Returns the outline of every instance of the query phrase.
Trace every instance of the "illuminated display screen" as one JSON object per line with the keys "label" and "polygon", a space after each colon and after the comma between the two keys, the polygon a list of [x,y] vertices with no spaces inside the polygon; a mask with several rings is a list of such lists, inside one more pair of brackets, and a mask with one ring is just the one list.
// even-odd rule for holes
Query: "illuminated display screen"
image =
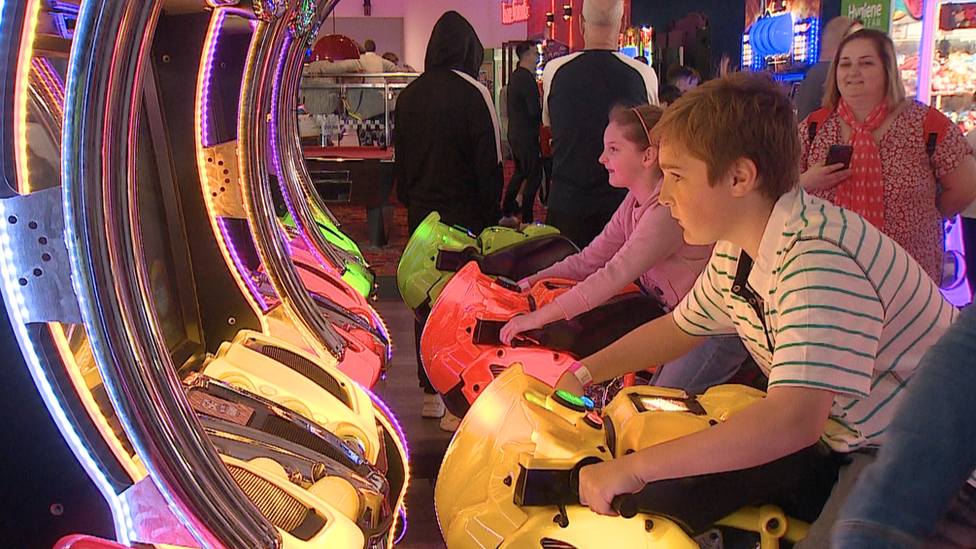
{"label": "illuminated display screen", "polygon": [[689,412],[696,415],[705,415],[706,412],[695,396],[681,397],[671,397],[651,395],[631,394],[630,397],[636,409],[641,412]]}
{"label": "illuminated display screen", "polygon": [[689,411],[688,407],[683,401],[658,397],[641,396],[639,400],[645,411],[658,411],[681,412]]}

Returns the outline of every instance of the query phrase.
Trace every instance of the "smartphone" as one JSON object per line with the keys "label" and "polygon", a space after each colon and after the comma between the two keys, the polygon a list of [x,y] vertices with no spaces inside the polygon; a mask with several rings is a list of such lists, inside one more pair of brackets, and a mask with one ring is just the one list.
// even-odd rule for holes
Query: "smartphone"
{"label": "smartphone", "polygon": [[853,147],[849,145],[831,145],[826,158],[826,165],[843,164],[845,170],[849,168],[853,152]]}

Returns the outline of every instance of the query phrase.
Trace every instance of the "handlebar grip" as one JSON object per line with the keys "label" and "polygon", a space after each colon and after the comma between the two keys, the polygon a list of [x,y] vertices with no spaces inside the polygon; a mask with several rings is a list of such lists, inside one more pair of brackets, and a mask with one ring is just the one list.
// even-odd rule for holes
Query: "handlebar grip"
{"label": "handlebar grip", "polygon": [[625,494],[614,497],[611,503],[611,508],[624,518],[632,518],[638,514],[639,510],[638,499],[636,495],[632,494]]}

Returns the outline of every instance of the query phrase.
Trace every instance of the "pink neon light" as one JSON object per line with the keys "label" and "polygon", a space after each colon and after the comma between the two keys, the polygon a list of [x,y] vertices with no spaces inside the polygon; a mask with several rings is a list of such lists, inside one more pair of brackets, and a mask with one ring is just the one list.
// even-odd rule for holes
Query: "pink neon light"
{"label": "pink neon light", "polygon": [[226,220],[222,217],[218,217],[217,222],[235,266],[238,272],[257,303],[265,314],[271,307],[268,301],[257,287],[257,283],[252,275],[251,271],[245,265],[226,225]]}

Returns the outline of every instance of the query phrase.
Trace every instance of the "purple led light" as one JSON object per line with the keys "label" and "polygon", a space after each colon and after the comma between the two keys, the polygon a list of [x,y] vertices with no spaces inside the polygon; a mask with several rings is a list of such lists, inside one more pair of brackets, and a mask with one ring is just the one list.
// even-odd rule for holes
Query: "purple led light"
{"label": "purple led light", "polygon": [[399,510],[399,514],[402,522],[402,526],[400,535],[394,540],[393,544],[396,545],[400,543],[404,538],[406,534],[408,528],[408,524],[406,512],[405,508],[401,507]]}
{"label": "purple led light", "polygon": [[64,84],[60,77],[55,70],[47,58],[33,57],[31,61],[32,65],[32,76],[36,77],[44,88],[52,97],[55,101],[55,106],[59,115],[63,120],[64,88]]}
{"label": "purple led light", "polygon": [[[402,427],[393,412],[383,400],[369,389],[363,386],[357,382],[353,381],[368,395],[372,401],[386,416],[396,432],[397,436],[403,447],[404,454],[404,458],[409,460],[409,450],[405,433]],[[407,520],[405,506],[401,506],[398,510],[403,521],[403,529],[400,537],[394,541],[394,545],[400,541],[404,536],[407,530]],[[405,467],[409,473],[409,466],[408,462]],[[409,481],[409,475],[408,473],[405,483]]]}
{"label": "purple led light", "polygon": [[[336,271],[340,266],[333,265],[327,258],[323,257],[319,250],[315,247],[307,231],[316,230],[312,228],[306,228],[301,224],[290,195],[282,182],[282,175],[280,161],[280,152],[274,139],[278,125],[277,116],[272,115],[270,122],[270,132],[269,136],[272,159],[279,185],[288,211],[299,230],[306,249],[312,254],[321,267],[338,278],[340,277]],[[285,56],[293,39],[291,36],[287,36],[276,64],[274,84],[271,96],[272,113],[277,112],[277,106],[280,99],[280,88],[283,75]]]}
{"label": "purple led light", "polygon": [[[976,276],[976,273],[966,273],[959,284],[953,288],[941,290],[944,297],[952,304],[957,307],[961,307],[970,303],[973,297],[971,294],[968,282],[968,277],[972,276]],[[958,216],[945,238],[945,249],[947,253],[951,251],[956,251],[964,257],[966,252],[963,241],[962,234],[961,221]],[[975,249],[970,253],[976,253]]]}
{"label": "purple led light", "polygon": [[388,362],[392,360],[393,350],[393,343],[391,334],[390,334],[386,325],[382,318],[372,305],[366,303],[369,309],[373,320],[373,324],[387,342],[387,350],[386,357]]}
{"label": "purple led light", "polygon": [[369,396],[373,402],[377,405],[390,421],[402,444],[407,458],[409,455],[409,450],[406,437],[405,432],[394,414],[385,402],[369,389],[357,383]]}
{"label": "purple led light", "polygon": [[280,161],[278,148],[274,144],[274,138],[277,128],[277,116],[273,116],[277,111],[280,93],[280,84],[282,76],[284,60],[292,39],[289,35],[285,41],[275,67],[275,75],[274,84],[271,91],[271,95],[272,115],[270,119],[270,128],[269,139],[271,146],[272,161],[275,168],[275,173],[280,182],[281,174]]}
{"label": "purple led light", "polygon": [[54,0],[50,1],[50,12],[55,25],[61,38],[72,39],[80,10],[80,6]]}
{"label": "purple led light", "polygon": [[226,220],[222,217],[217,217],[217,222],[221,232],[223,240],[231,256],[234,266],[253,297],[265,314],[270,309],[270,305],[258,288],[256,282],[245,265],[239,253],[228,229],[226,225]]}
{"label": "purple led light", "polygon": [[201,141],[204,147],[208,147],[212,145],[210,129],[210,86],[212,73],[217,45],[226,15],[226,10],[218,10],[217,12],[214,33],[211,40],[210,48],[206,54],[204,78],[200,110],[201,108]]}

